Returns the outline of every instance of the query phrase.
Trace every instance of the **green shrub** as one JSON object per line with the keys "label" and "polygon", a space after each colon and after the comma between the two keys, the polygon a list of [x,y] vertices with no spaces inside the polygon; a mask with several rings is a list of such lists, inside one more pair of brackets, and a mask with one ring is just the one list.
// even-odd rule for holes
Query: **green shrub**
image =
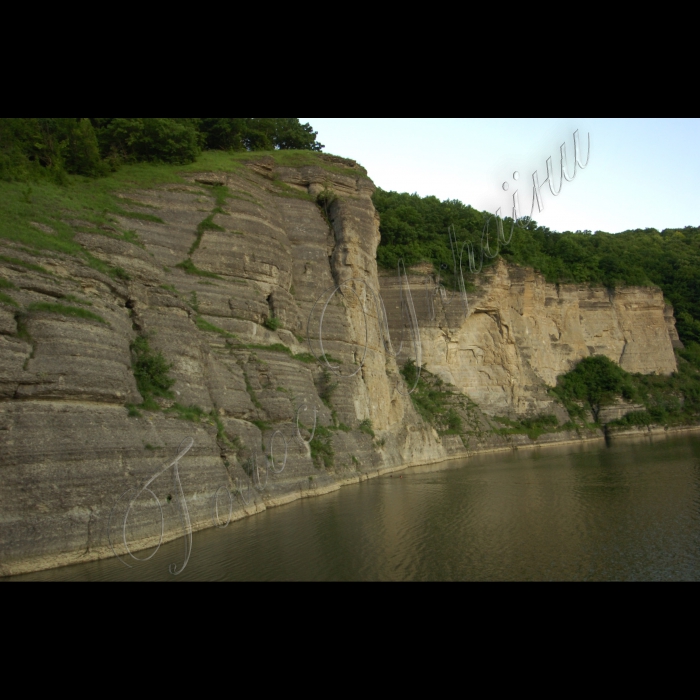
{"label": "green shrub", "polygon": [[98,136],[103,155],[126,162],[146,161],[176,164],[184,164],[194,162],[201,151],[201,143],[196,121],[192,119],[164,118],[113,118],[111,119],[94,119],[98,124]]}
{"label": "green shrub", "polygon": [[619,419],[610,422],[608,425],[613,426],[648,426],[658,422],[648,411],[634,411],[636,412],[631,412]]}
{"label": "green shrub", "polygon": [[314,437],[309,444],[312,458],[317,468],[321,468],[321,465],[327,469],[332,469],[334,466],[334,457],[335,455],[332,443],[332,439],[333,433],[327,428],[317,425]]}
{"label": "green shrub", "polygon": [[153,396],[172,398],[171,388],[175,382],[168,374],[172,366],[164,357],[161,352],[153,352],[146,337],[139,336],[131,343],[133,372],[136,380],[138,390],[144,399],[144,409],[148,400],[152,401]]}
{"label": "green shrub", "polygon": [[447,435],[457,435],[462,434],[463,428],[462,419],[454,408],[449,408],[446,415],[447,429],[441,433]]}
{"label": "green shrub", "polygon": [[230,193],[227,187],[223,185],[215,185],[211,188],[215,198],[216,206],[215,213],[223,213],[222,209],[226,202],[230,194]]}
{"label": "green shrub", "polygon": [[272,315],[266,318],[264,323],[265,327],[272,331],[275,331],[279,329],[281,325],[281,321],[274,315]]}
{"label": "green shrub", "polygon": [[[296,118],[0,118],[0,179],[11,181],[50,181],[65,185],[70,174],[95,177],[118,171],[120,164],[142,162],[181,164],[193,163],[203,147],[225,150],[286,152],[289,156],[283,162],[308,164],[310,151],[321,150],[324,146],[316,141],[316,134],[308,123],[303,125]],[[338,166],[319,161],[330,171],[339,170]]]}
{"label": "green shrub", "polygon": [[327,353],[326,353],[319,356],[319,360],[322,362],[326,362],[332,365],[341,365],[342,361],[338,359]]}
{"label": "green shrub", "polygon": [[374,434],[372,423],[370,419],[365,419],[359,423],[359,430],[373,438],[375,437],[375,432]]}
{"label": "green shrub", "polygon": [[330,372],[324,368],[322,372],[322,380],[319,395],[324,404],[329,408],[332,408],[331,399],[338,387],[338,383],[333,381],[333,378]]}
{"label": "green shrub", "polygon": [[593,356],[582,359],[574,369],[559,378],[556,386],[551,392],[560,398],[571,414],[580,415],[580,411],[575,406],[574,401],[584,401],[590,408],[596,421],[601,407],[613,403],[617,397],[621,396],[627,400],[634,398],[636,391],[629,374],[605,356]]}
{"label": "green shrub", "polygon": [[15,319],[17,327],[17,337],[22,340],[28,343],[32,343],[33,340],[28,330],[27,325],[27,320],[26,315],[20,312],[15,312]]}
{"label": "green shrub", "polygon": [[[524,434],[534,441],[538,439],[541,434],[555,432],[560,431],[558,418],[551,414],[542,414],[540,415],[528,418],[518,421],[499,416],[494,416],[492,420],[505,426],[504,428],[493,430],[496,434],[504,436],[519,434]],[[560,429],[574,429],[577,427],[572,423],[568,423]]]}
{"label": "green shrub", "polygon": [[96,137],[92,124],[88,119],[66,118],[0,118],[0,178],[7,180],[47,179],[59,183],[65,182],[67,173],[89,176],[105,175],[109,169],[101,160]]}
{"label": "green shrub", "polygon": [[208,418],[209,416],[200,406],[193,405],[186,407],[178,403],[176,403],[166,411],[168,412],[175,413],[178,418],[192,422],[200,422],[204,419]]}
{"label": "green shrub", "polygon": [[[448,404],[453,393],[442,389],[443,382],[438,378],[428,374],[424,369],[419,378],[417,368],[413,360],[408,360],[400,370],[408,388],[416,387],[410,395],[413,404],[416,410],[423,419],[439,431],[444,432],[449,423],[448,414],[452,420],[452,425],[456,428],[458,424],[455,417],[459,419],[461,426],[461,419]],[[426,381],[426,377],[430,377],[430,381]]]}
{"label": "green shrub", "polygon": [[308,123],[303,125],[296,118],[201,118],[199,127],[206,139],[205,143],[207,148],[231,151],[245,150],[249,151],[266,150],[309,150],[320,151],[325,147],[316,141],[317,134]]}
{"label": "green shrub", "polygon": [[330,216],[331,205],[337,200],[337,195],[331,190],[325,188],[317,197],[316,202],[331,232],[334,230]]}
{"label": "green shrub", "polygon": [[[592,408],[595,416],[601,406],[620,398],[631,400],[644,405],[645,410],[632,413],[611,423],[615,425],[681,424],[696,423],[700,417],[700,347],[690,342],[684,350],[677,351],[678,371],[670,376],[656,375],[629,374],[615,365],[611,368],[603,362],[591,363],[595,358],[586,358],[576,368],[559,379],[558,386],[551,392],[564,403],[572,419],[583,417],[586,405]],[[576,405],[576,399],[584,404],[584,409]]]}

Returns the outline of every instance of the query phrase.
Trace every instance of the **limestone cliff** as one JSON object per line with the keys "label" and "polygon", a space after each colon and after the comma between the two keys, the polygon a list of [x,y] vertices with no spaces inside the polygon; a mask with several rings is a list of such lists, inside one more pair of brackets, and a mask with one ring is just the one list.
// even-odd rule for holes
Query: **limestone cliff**
{"label": "limestone cliff", "polygon": [[[236,492],[234,517],[308,494],[321,492],[386,468],[441,459],[448,455],[436,433],[418,417],[410,400],[395,389],[401,380],[395,363],[384,355],[377,329],[375,309],[366,304],[367,288],[362,282],[352,282],[329,303],[324,322],[325,353],[343,362],[342,376],[334,377],[310,357],[304,337],[309,314],[322,291],[353,278],[378,289],[375,253],[379,239],[378,220],[371,201],[374,185],[353,167],[275,168],[272,159],[229,173],[199,173],[187,177],[189,183],[130,193],[124,208],[161,222],[115,218],[114,228],[134,230],[133,243],[115,238],[110,231],[77,234],[77,239],[91,255],[121,268],[127,281],[116,280],[68,255],[30,256],[18,246],[3,247],[0,274],[14,286],[12,297],[19,307],[1,306],[0,335],[0,573],[5,574],[112,555],[106,536],[110,511],[120,493],[144,483],[172,458],[184,437],[194,437],[194,447],[180,464],[183,489],[194,529],[212,525],[212,498],[221,484]],[[172,364],[174,400],[160,400],[162,411],[130,411],[125,405],[142,403],[132,371],[131,342],[140,334]],[[255,491],[251,458],[270,454],[270,439],[280,429],[289,446],[286,467]],[[153,487],[164,506],[166,539],[181,535],[175,488],[166,474]],[[157,535],[158,510],[135,514],[129,537],[136,550]],[[315,407],[323,433],[315,442],[325,462],[297,437],[296,415],[301,408],[302,438],[309,440]],[[69,299],[95,318],[64,315],[41,305]],[[369,348],[362,371],[354,375],[365,321],[361,304],[368,307]],[[326,188],[338,197],[330,206],[331,224],[316,203],[316,194]],[[223,207],[216,206],[212,185],[226,185],[229,195]],[[284,456],[284,440],[277,436],[274,454],[278,467]],[[179,267],[192,250],[190,273]],[[211,223],[196,243],[206,217]],[[180,420],[183,415],[200,419],[193,423]],[[177,406],[197,408],[183,413]]]}
{"label": "limestone cliff", "polygon": [[[468,310],[458,295],[449,292],[439,295],[424,274],[411,276],[423,344],[423,359],[427,369],[469,396],[486,412],[492,414],[520,415],[559,410],[545,391],[547,386],[555,386],[557,376],[567,372],[582,358],[595,354],[607,356],[630,373],[669,374],[677,370],[673,348],[679,344],[672,312],[658,288],[632,287],[610,290],[581,285],[547,284],[542,276],[532,270],[509,265],[500,260],[475,278],[478,289],[468,296]],[[393,328],[400,326],[398,283],[393,276],[383,276],[380,281]]]}
{"label": "limestone cliff", "polygon": [[[123,217],[98,232],[75,220],[76,238],[91,258],[119,267],[123,273],[115,279],[69,254],[36,255],[8,242],[0,246],[0,275],[11,283],[14,306],[0,301],[0,576],[113,555],[107,539],[110,512],[122,492],[144,484],[172,460],[182,439],[192,436],[195,446],[179,464],[183,490],[194,529],[211,526],[214,497],[222,484],[234,494],[234,518],[405,465],[436,461],[480,447],[514,444],[490,433],[489,414],[531,414],[554,408],[545,388],[583,356],[603,352],[630,371],[667,373],[675,370],[673,318],[657,289],[602,290],[546,284],[538,274],[499,263],[484,273],[465,316],[455,299],[449,307],[425,294],[424,278],[412,277],[426,371],[459,389],[450,399],[469,417],[470,436],[440,435],[417,414],[400,374],[381,337],[372,290],[381,290],[394,331],[399,325],[396,280],[378,274],[375,257],[380,225],[371,200],[374,186],[352,162],[319,155],[319,166],[281,167],[270,157],[230,171],[183,175],[183,183],[129,192],[123,209],[143,218]],[[142,336],[172,364],[173,399],[160,399],[158,412],[128,408],[143,402],[134,377],[131,343]],[[177,488],[168,472],[151,486],[163,505],[165,540],[182,536]],[[161,525],[153,502],[134,511],[128,534],[134,550],[153,543]],[[342,367],[338,377],[311,359],[305,337],[309,326],[315,354],[322,352],[315,338],[324,303],[316,304],[323,291],[344,285],[327,306],[323,323],[324,352]],[[287,442],[288,459],[281,475],[268,470],[267,484],[257,483],[253,458],[262,464],[277,430],[273,457],[279,466]],[[308,441],[315,407],[321,428],[311,446],[299,439],[295,420],[300,409],[301,437]],[[82,314],[63,314],[54,302],[84,309]],[[217,203],[216,185],[227,187],[224,205]],[[118,229],[132,231],[129,241],[114,235]],[[321,192],[331,193],[322,208],[316,202]],[[362,369],[357,371],[367,338],[367,351]],[[573,439],[578,435],[558,434],[550,439]],[[428,305],[435,307],[435,320],[429,320]]]}

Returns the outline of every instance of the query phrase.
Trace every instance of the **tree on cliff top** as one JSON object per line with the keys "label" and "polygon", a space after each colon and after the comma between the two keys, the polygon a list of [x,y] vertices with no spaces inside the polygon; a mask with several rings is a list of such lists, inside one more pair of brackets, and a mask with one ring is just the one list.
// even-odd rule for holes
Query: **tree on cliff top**
{"label": "tree on cliff top", "polygon": [[[626,231],[615,235],[604,232],[556,232],[531,220],[525,227],[516,228],[509,244],[500,248],[500,255],[507,261],[540,271],[549,283],[579,283],[599,285],[611,288],[623,285],[643,286],[658,285],[674,308],[679,335],[684,342],[700,343],[700,226],[660,231],[652,229]],[[482,230],[489,215],[455,200],[441,201],[435,197],[426,197],[377,189],[372,199],[380,216],[381,243],[377,251],[377,263],[394,271],[399,257],[409,266],[427,259],[441,275],[441,280],[455,287],[451,272],[454,266],[447,230],[450,225],[454,225],[459,242],[471,241],[479,255]],[[469,268],[464,254],[462,268]],[[503,225],[509,230],[510,220],[506,220]]]}
{"label": "tree on cliff top", "polygon": [[181,164],[194,162],[203,148],[232,151],[284,150],[289,149],[319,151],[325,147],[316,140],[317,134],[308,123],[303,125],[295,118],[10,118],[0,118],[0,179],[24,181],[47,177],[62,183],[67,173],[95,177],[116,169],[123,162],[155,162]]}
{"label": "tree on cliff top", "polygon": [[296,118],[204,118],[200,120],[200,129],[206,140],[206,147],[215,150],[251,151],[262,150],[288,149],[320,151],[325,147],[316,140],[317,134],[308,123],[303,125]]}

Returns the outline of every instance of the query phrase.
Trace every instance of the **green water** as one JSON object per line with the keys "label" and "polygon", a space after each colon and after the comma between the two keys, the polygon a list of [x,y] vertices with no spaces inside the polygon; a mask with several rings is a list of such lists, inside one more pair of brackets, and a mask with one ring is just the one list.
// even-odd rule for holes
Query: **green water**
{"label": "green water", "polygon": [[469,460],[409,470],[344,488],[332,494],[291,503],[232,524],[226,529],[196,532],[189,567],[178,577],[168,574],[169,562],[182,562],[182,542],[164,546],[152,561],[130,570],[114,559],[18,577],[14,580],[124,580],[333,581],[630,580],[700,580],[700,435],[660,440],[539,449],[479,456]]}

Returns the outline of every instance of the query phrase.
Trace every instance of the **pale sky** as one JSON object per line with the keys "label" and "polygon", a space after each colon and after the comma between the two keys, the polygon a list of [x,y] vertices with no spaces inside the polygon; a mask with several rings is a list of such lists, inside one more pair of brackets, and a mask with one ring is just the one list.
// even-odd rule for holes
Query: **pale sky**
{"label": "pale sky", "polygon": [[[532,214],[536,221],[555,230],[604,230],[613,233],[632,228],[681,228],[687,225],[700,226],[700,119],[608,119],[584,118],[538,119],[346,118],[300,118],[301,123],[310,122],[326,152],[354,159],[366,167],[372,180],[382,189],[436,196],[440,199],[458,199],[480,210],[495,212],[500,206],[509,216],[514,189],[518,188],[522,214],[529,214],[532,201],[532,175],[537,170],[541,184],[547,177],[546,161],[551,155],[557,189],[559,178],[561,144],[565,142],[570,174],[573,168],[573,134],[578,128],[584,164],[589,132],[592,150],[587,168],[578,170],[573,182],[564,182],[559,197],[553,197],[546,184],[541,189],[544,211]],[[516,170],[520,176],[517,184],[512,177]],[[501,186],[507,181],[510,189],[506,193]]]}

